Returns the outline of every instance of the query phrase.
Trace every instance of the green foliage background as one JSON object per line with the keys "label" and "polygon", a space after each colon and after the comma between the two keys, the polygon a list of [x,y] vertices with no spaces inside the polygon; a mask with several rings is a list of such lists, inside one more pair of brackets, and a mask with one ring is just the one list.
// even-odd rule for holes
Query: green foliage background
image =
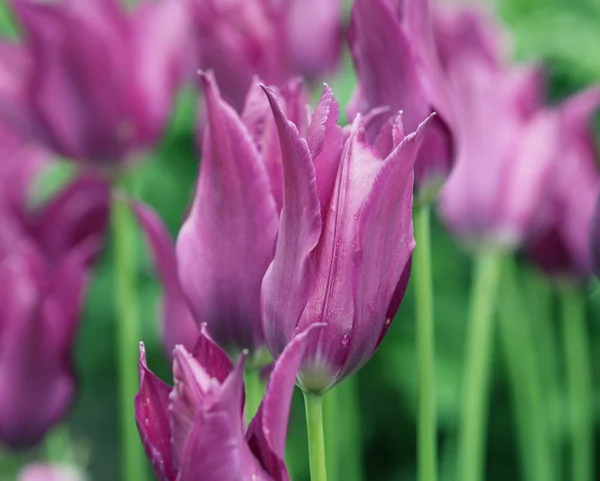
{"label": "green foliage background", "polygon": [[[353,381],[360,391],[360,407],[348,413],[359,421],[365,469],[363,480],[415,480],[417,375],[412,287],[406,297],[390,331],[378,352]],[[87,467],[93,480],[118,480],[118,444],[115,331],[112,251],[108,241],[102,259],[95,272],[79,334],[76,355],[81,391],[68,423],[74,459]],[[541,61],[549,74],[552,98],[556,99],[600,80],[600,0],[500,0],[496,8],[513,33],[517,59]],[[433,260],[436,302],[438,395],[442,481],[453,481],[454,439],[464,348],[464,337],[471,272],[471,260],[452,240],[437,220],[433,228]],[[180,95],[170,126],[159,148],[132,168],[131,193],[155,207],[175,236],[192,194],[199,161],[194,141],[195,93],[190,87]],[[513,419],[501,355],[495,354],[488,456],[489,481],[519,478]],[[160,289],[140,236],[138,281],[143,324],[143,339],[147,347],[150,366],[166,380],[170,381],[170,372],[161,349],[159,319]],[[288,451],[289,464],[295,481],[308,480],[306,442],[302,401],[296,396],[291,418]],[[590,309],[590,336],[595,365],[600,365],[600,301],[593,287],[586,292]],[[351,65],[346,57],[341,73],[329,80],[343,107],[348,102],[355,80]],[[45,175],[36,195],[43,198],[61,184],[69,167],[61,165]],[[42,456],[40,451],[0,460],[5,467]],[[345,457],[338,462],[344,480],[359,480],[355,473],[347,472],[353,461]],[[348,423],[339,423],[334,433],[341,441],[349,438]],[[546,399],[560,413],[564,398]],[[6,34],[13,28],[5,15],[0,22]],[[521,270],[531,277],[527,265],[523,261]],[[559,414],[556,429],[563,429]],[[535,294],[529,292],[531,302],[535,302]]]}

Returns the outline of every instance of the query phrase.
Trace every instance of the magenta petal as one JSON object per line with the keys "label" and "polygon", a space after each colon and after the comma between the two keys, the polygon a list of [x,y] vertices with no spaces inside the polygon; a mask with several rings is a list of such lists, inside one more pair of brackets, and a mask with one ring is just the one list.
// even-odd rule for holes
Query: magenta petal
{"label": "magenta petal", "polygon": [[[347,358],[340,378],[347,376],[365,363],[375,350],[391,320],[390,306],[399,306],[398,296],[403,288],[403,277],[410,259],[415,243],[413,235],[412,218],[413,169],[431,117],[421,124],[415,133],[408,135],[386,159],[373,184],[359,218],[358,237],[361,251],[356,260],[358,267],[355,272],[354,285],[356,306],[352,336],[349,342]],[[381,271],[381,266],[386,266],[385,270]]]}
{"label": "magenta petal", "polygon": [[142,228],[150,248],[155,265],[163,286],[164,292],[162,325],[165,348],[170,357],[174,346],[181,343],[188,350],[192,350],[199,337],[199,330],[188,307],[179,281],[177,261],[173,241],[170,235],[159,216],[150,207],[140,203],[135,203],[132,208]]}
{"label": "magenta petal", "polygon": [[151,462],[156,475],[160,481],[173,481],[177,478],[173,465],[171,450],[171,433],[169,413],[169,396],[171,388],[152,373],[147,367],[144,344],[140,342],[140,359],[139,363],[140,381],[140,389],[135,398],[135,413],[136,423],[147,455]]}
{"label": "magenta petal", "polygon": [[253,142],[237,114],[221,98],[211,75],[203,75],[208,118],[196,195],[190,214],[180,232],[177,243],[180,279],[195,318],[206,323],[212,336],[221,347],[234,352],[249,349],[252,353],[262,346],[264,337],[260,317],[260,284],[271,259],[277,228],[277,215],[267,173]]}
{"label": "magenta petal", "polygon": [[107,229],[109,210],[109,185],[104,179],[90,175],[77,178],[37,213],[34,223],[34,235],[51,259],[60,258],[67,253],[74,247],[90,238],[102,239]]}
{"label": "magenta petal", "polygon": [[286,434],[294,386],[301,363],[308,344],[313,340],[318,329],[322,328],[326,324],[312,324],[303,332],[295,336],[285,348],[276,362],[270,375],[266,394],[259,408],[248,429],[246,437],[250,446],[254,453],[275,481],[283,481],[289,479],[284,461]]}
{"label": "magenta petal", "polygon": [[341,127],[337,125],[340,111],[338,102],[334,97],[332,90],[325,84],[323,93],[313,115],[308,130],[307,139],[315,170],[317,189],[322,215],[324,215],[335,183],[342,147],[343,133]]}
{"label": "magenta petal", "polygon": [[200,335],[193,351],[193,356],[212,378],[216,378],[221,384],[225,381],[233,369],[233,365],[231,361],[224,351],[210,338],[205,323],[200,327]]}
{"label": "magenta petal", "polygon": [[[322,229],[321,210],[317,190],[315,173],[308,145],[304,139],[300,138],[294,124],[286,120],[274,95],[270,90],[263,87],[271,105],[279,136],[283,162],[284,180],[284,202],[279,227],[275,257],[264,277],[262,291],[262,304],[265,333],[267,344],[275,357],[279,355],[290,338],[306,304],[311,289],[309,255],[317,244]],[[279,318],[279,313],[286,313],[285,320]]]}

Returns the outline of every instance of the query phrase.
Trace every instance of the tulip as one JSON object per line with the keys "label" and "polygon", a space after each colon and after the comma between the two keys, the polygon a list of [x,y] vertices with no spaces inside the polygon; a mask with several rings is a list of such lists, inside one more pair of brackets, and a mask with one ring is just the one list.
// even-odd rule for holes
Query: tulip
{"label": "tulip", "polygon": [[242,111],[247,92],[252,82],[253,75],[258,74],[266,83],[280,85],[300,74],[311,79],[333,71],[340,57],[342,32],[342,0],[293,0],[282,2],[275,2],[267,0],[236,0],[228,2],[213,0],[192,0],[201,68],[213,70],[225,98],[238,112]]}
{"label": "tulip", "polygon": [[67,465],[53,465],[35,464],[26,466],[19,474],[18,481],[84,481],[85,478],[81,472],[75,468]]}
{"label": "tulip", "polygon": [[288,419],[295,379],[306,347],[314,334],[314,330],[307,330],[293,339],[276,362],[263,400],[257,414],[244,435],[243,412],[244,398],[243,367],[245,355],[234,366],[226,355],[210,338],[205,328],[202,328],[199,340],[192,354],[180,345],[175,348],[173,356],[173,374],[175,386],[172,388],[160,380],[147,368],[144,347],[140,345],[140,389],[135,399],[136,421],[141,438],[156,475],[160,481],[227,481],[252,480],[261,481],[290,480],[283,460]]}
{"label": "tulip", "polygon": [[[532,226],[534,214],[546,196],[551,180],[554,147],[551,141],[557,125],[556,113],[542,107],[540,98],[542,93],[539,71],[532,67],[505,67],[495,60],[500,54],[492,43],[472,40],[483,36],[473,25],[480,25],[472,18],[468,21],[459,13],[452,17],[444,19],[446,23],[436,31],[439,45],[449,46],[444,55],[444,64],[456,102],[456,133],[457,163],[440,196],[440,212],[453,233],[467,245],[488,248],[515,248],[521,245]],[[481,33],[486,27],[480,26]]]}
{"label": "tulip", "polygon": [[[390,107],[392,116],[400,109],[403,113],[403,122],[407,131],[414,131],[422,120],[434,110],[439,114],[432,121],[415,167],[415,184],[419,203],[427,203],[433,199],[452,168],[454,161],[454,115],[448,83],[441,66],[432,31],[428,0],[356,0],[352,8],[348,39],[358,78],[358,86],[348,108],[348,118],[354,118],[358,112],[365,113],[377,107]],[[367,131],[370,139],[374,138],[381,126],[381,122],[376,122]]]}
{"label": "tulip", "polygon": [[282,154],[284,185],[283,204],[274,258],[264,278],[262,288],[262,309],[266,343],[275,358],[280,356],[286,344],[298,333],[315,323],[325,322],[326,326],[307,350],[300,373],[300,382],[303,390],[318,393],[323,392],[361,367],[372,355],[385,334],[398,308],[408,282],[410,258],[414,245],[411,216],[412,208],[413,165],[426,131],[423,122],[415,133],[404,136],[399,118],[385,124],[373,146],[366,141],[366,119],[359,115],[346,133],[336,124],[340,108],[327,85],[312,118],[305,140],[300,136],[297,127],[285,117],[273,92],[265,88],[278,130]]}
{"label": "tulip", "polygon": [[544,203],[538,205],[535,226],[527,240],[527,249],[534,262],[549,276],[553,278],[564,277],[579,280],[587,278],[591,273],[593,265],[589,244],[589,235],[593,227],[594,209],[600,188],[600,171],[597,165],[599,154],[597,149],[593,124],[594,115],[600,106],[600,87],[595,86],[568,99],[557,108],[559,120],[556,133],[550,141],[550,146],[556,153],[552,167],[552,182],[548,185],[549,197]]}
{"label": "tulip", "polygon": [[[204,133],[203,152],[196,193],[190,213],[179,234],[177,242],[177,255],[181,284],[196,322],[207,324],[210,334],[220,346],[230,352],[239,352],[247,348],[253,356],[264,344],[260,310],[260,288],[263,277],[272,258],[277,231],[278,215],[276,196],[280,198],[282,185],[280,154],[272,119],[268,117],[267,104],[263,94],[259,101],[254,88],[250,92],[246,108],[241,119],[221,97],[212,75],[202,75],[207,107],[207,127]],[[300,90],[289,91],[289,112],[300,112],[296,105],[301,99]]]}
{"label": "tulip", "polygon": [[186,64],[188,38],[187,15],[180,0],[167,0],[143,3],[131,14],[116,0],[63,0],[56,2],[40,2],[33,0],[12,0],[14,12],[24,32],[22,43],[1,42],[0,50],[0,115],[20,131],[61,156],[95,164],[114,165],[157,143],[168,118],[171,105]]}

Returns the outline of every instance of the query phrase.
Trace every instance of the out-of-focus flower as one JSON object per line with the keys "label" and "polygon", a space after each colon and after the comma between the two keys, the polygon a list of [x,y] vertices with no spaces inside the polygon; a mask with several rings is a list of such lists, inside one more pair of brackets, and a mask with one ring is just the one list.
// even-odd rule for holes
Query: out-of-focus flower
{"label": "out-of-focus flower", "polygon": [[141,204],[134,204],[133,209],[142,228],[149,246],[156,268],[164,289],[162,324],[162,336],[167,353],[170,357],[176,345],[181,344],[188,350],[192,350],[196,344],[199,334],[199,329],[189,309],[179,280],[177,263],[174,242],[159,216],[148,206]]}
{"label": "out-of-focus flower", "polygon": [[[0,438],[2,442],[13,448],[27,447],[37,443],[52,426],[65,414],[73,398],[75,387],[75,378],[71,361],[71,352],[77,325],[81,300],[85,289],[88,266],[100,246],[108,215],[108,187],[103,181],[90,177],[77,179],[47,204],[33,211],[28,208],[25,197],[33,176],[22,173],[22,179],[29,178],[8,196],[0,195],[0,287]],[[27,172],[38,159],[29,160],[29,156],[38,154],[13,139],[13,143],[0,145],[3,166],[0,177],[0,186],[5,194],[22,167]]]}
{"label": "out-of-focus flower", "polygon": [[399,117],[387,122],[372,145],[367,141],[365,119],[358,115],[349,132],[337,126],[339,107],[330,89],[326,87],[308,128],[306,139],[300,137],[297,127],[284,116],[273,92],[265,88],[271,104],[279,135],[283,162],[284,196],[275,256],[264,278],[262,288],[262,309],[266,343],[275,358],[280,356],[286,344],[298,333],[315,323],[327,323],[307,350],[300,374],[300,381],[304,390],[322,392],[361,367],[373,354],[388,328],[399,306],[408,282],[410,259],[414,244],[412,221],[413,167],[427,129],[422,123],[416,132],[404,137]]}
{"label": "out-of-focus flower", "polygon": [[174,389],[161,381],[147,368],[144,349],[141,344],[140,369],[140,390],[135,399],[136,421],[141,438],[158,479],[162,481],[238,481],[243,479],[261,481],[288,481],[289,477],[283,460],[288,418],[294,384],[306,346],[315,332],[307,330],[293,339],[277,361],[269,381],[265,397],[245,435],[243,418],[244,398],[243,369],[244,355],[234,367],[226,354],[210,339],[204,327],[192,355],[181,346],[175,348],[173,365]]}
{"label": "out-of-focus flower", "polygon": [[191,0],[194,7],[200,68],[213,70],[224,97],[238,112],[242,111],[247,93],[255,73],[268,84],[281,85],[299,75],[314,78],[332,70],[336,65],[340,55],[342,38],[342,0],[289,0],[283,1],[261,0]]}
{"label": "out-of-focus flower", "polygon": [[85,481],[85,476],[79,470],[71,466],[65,465],[51,465],[37,464],[26,466],[19,474],[18,481]]}
{"label": "out-of-focus flower", "polygon": [[[242,118],[221,98],[216,85],[210,74],[202,76],[207,106],[207,124],[204,134],[202,162],[198,179],[197,190],[189,216],[179,233],[177,248],[180,281],[195,319],[200,323],[206,323],[211,334],[217,343],[229,352],[240,352],[247,348],[253,355],[264,343],[260,312],[260,288],[262,279],[272,258],[277,231],[278,213],[275,196],[281,196],[282,184],[280,155],[274,125],[268,115],[268,104],[263,93],[260,101],[256,96],[256,87],[252,89]],[[292,112],[299,98],[293,94],[288,106]]]}
{"label": "out-of-focus flower", "polygon": [[600,189],[600,170],[598,166],[599,154],[597,147],[593,122],[593,115],[600,107],[600,87],[595,86],[568,99],[558,107],[559,122],[554,136],[549,140],[555,153],[552,174],[552,181],[548,186],[550,194],[547,200],[538,206],[535,225],[527,241],[527,246],[530,256],[546,274],[554,278],[562,277],[584,279],[592,273],[592,254],[589,247],[589,236],[593,226],[594,208]]}
{"label": "out-of-focus flower", "polygon": [[443,53],[444,64],[455,100],[457,162],[440,196],[440,209],[443,217],[455,235],[470,246],[489,245],[500,248],[514,248],[521,245],[532,224],[532,219],[542,200],[546,197],[550,183],[555,146],[552,141],[557,127],[556,113],[541,107],[541,85],[539,72],[535,68],[523,67],[504,67],[499,59],[498,45],[491,40],[483,41],[486,28],[479,23],[483,21],[472,12],[455,11],[438,20],[437,39]]}
{"label": "out-of-focus flower", "polygon": [[0,42],[0,115],[25,135],[34,139],[56,153],[69,158],[93,163],[113,165],[156,143],[168,118],[172,101],[186,67],[189,41],[188,15],[181,0],[166,0],[141,3],[133,14],[128,13],[118,0],[62,0],[54,2],[42,2],[35,0],[12,0],[12,6],[25,34],[22,43]]}
{"label": "out-of-focus flower", "polygon": [[[454,162],[454,115],[448,83],[441,66],[433,35],[428,0],[356,0],[352,8],[348,40],[358,75],[358,86],[348,108],[349,118],[354,118],[358,112],[366,113],[377,107],[390,107],[390,116],[396,116],[400,109],[403,113],[403,122],[407,131],[414,131],[427,115],[436,110],[438,115],[433,118],[415,166],[415,186],[418,201],[425,202],[431,201],[450,172]],[[373,123],[367,131],[368,137],[373,140],[386,118],[382,115],[380,121]]]}

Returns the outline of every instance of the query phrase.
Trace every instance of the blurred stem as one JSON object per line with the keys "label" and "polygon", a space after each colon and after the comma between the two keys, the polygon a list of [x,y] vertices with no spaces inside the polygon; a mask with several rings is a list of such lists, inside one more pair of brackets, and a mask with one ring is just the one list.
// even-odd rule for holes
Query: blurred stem
{"label": "blurred stem", "polygon": [[51,463],[59,463],[69,461],[71,460],[71,446],[69,430],[67,425],[59,425],[49,432],[44,441],[44,447],[47,461]]}
{"label": "blurred stem", "polygon": [[306,417],[311,481],[327,481],[327,474],[325,458],[325,449],[323,425],[323,395],[319,394],[305,392],[304,394]]}
{"label": "blurred stem", "polygon": [[328,391],[324,396],[324,426],[325,444],[327,464],[327,475],[329,481],[338,481],[340,478],[339,466],[342,453],[341,448],[342,437],[346,434],[342,432],[342,423],[348,420],[340,403],[343,402],[339,384]]}
{"label": "blurred stem", "polygon": [[499,251],[480,251],[475,259],[473,283],[471,295],[467,343],[467,354],[462,399],[461,414],[458,435],[458,481],[480,481],[483,476],[487,427],[489,379],[492,347],[493,317],[502,256]]}
{"label": "blurred stem", "polygon": [[593,414],[591,362],[588,341],[585,307],[583,301],[573,286],[564,286],[561,290],[562,323],[565,357],[568,400],[570,435],[571,470],[569,479],[573,481],[591,481],[593,477]]}
{"label": "blurred stem", "polygon": [[337,460],[338,467],[338,480],[349,481],[361,481],[363,477],[361,432],[360,419],[360,410],[358,376],[355,374],[346,379],[338,386],[334,389],[338,391],[339,407],[338,411],[341,422],[338,422],[340,428],[339,432]]}
{"label": "blurred stem", "polygon": [[499,328],[500,340],[505,356],[508,378],[512,395],[523,473],[523,479],[533,481],[550,481],[554,478],[551,443],[548,433],[547,417],[544,409],[541,383],[542,379],[536,352],[532,328],[531,317],[527,315],[521,296],[516,267],[513,259],[508,256],[505,260],[501,290],[502,301],[500,310]]}
{"label": "blurred stem", "polygon": [[115,294],[117,319],[117,340],[119,363],[120,415],[121,443],[121,479],[129,481],[145,481],[146,462],[135,424],[133,401],[138,387],[138,357],[137,346],[140,339],[138,301],[136,289],[136,251],[132,217],[128,203],[118,192],[114,192],[112,208],[112,231],[114,246]]}
{"label": "blurred stem", "polygon": [[18,33],[13,15],[8,1],[0,2],[0,35],[5,35],[12,38],[16,37]]}
{"label": "blurred stem", "polygon": [[248,426],[250,422],[256,413],[265,393],[265,387],[260,376],[260,368],[256,367],[251,367],[246,370],[244,375],[246,399],[245,404],[245,411],[246,425]]}
{"label": "blurred stem", "polygon": [[437,481],[437,418],[435,384],[435,353],[433,307],[433,287],[431,267],[430,230],[430,206],[422,206],[415,209],[414,214],[415,237],[417,245],[413,257],[413,274],[415,281],[417,327],[416,329],[419,366],[419,404],[418,427],[418,481]]}

